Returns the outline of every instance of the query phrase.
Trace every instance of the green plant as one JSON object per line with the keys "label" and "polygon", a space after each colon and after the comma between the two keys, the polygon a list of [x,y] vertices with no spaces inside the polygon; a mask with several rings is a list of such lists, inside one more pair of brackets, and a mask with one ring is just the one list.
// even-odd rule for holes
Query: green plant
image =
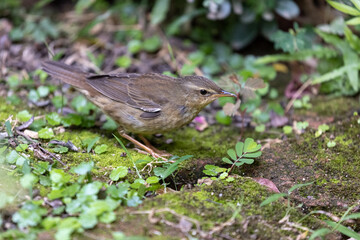
{"label": "green plant", "polygon": [[[313,182],[308,182],[310,183],[297,184],[293,186],[289,189],[287,193],[279,193],[273,194],[263,201],[260,205],[260,207],[270,204],[278,200],[283,197],[286,197],[287,199],[287,209],[284,218],[288,216],[289,216],[290,211],[295,208],[295,206],[291,205],[290,197],[291,193],[300,188],[313,184]],[[299,208],[303,205],[301,204],[297,206],[296,207],[297,208]]]}
{"label": "green plant", "polygon": [[[344,213],[341,217],[338,222],[331,221],[329,220],[325,220],[325,223],[331,228],[324,228],[318,229],[312,232],[312,234],[309,239],[310,240],[314,240],[318,237],[324,237],[328,234],[333,232],[338,231],[346,236],[350,238],[356,239],[360,239],[360,234],[356,232],[350,228],[343,225],[341,224],[347,220],[356,219],[360,219],[360,213],[357,213],[349,214],[350,212],[355,206],[350,206]],[[303,220],[309,216],[315,214],[323,214],[327,216],[329,215],[324,214],[323,211],[312,211],[300,220],[299,222]]]}
{"label": "green plant", "polygon": [[252,138],[248,138],[243,142],[238,142],[235,147],[235,149],[229,149],[227,152],[230,158],[226,157],[222,158],[222,161],[228,164],[232,164],[228,171],[229,175],[235,166],[239,167],[243,165],[244,164],[252,164],[254,161],[253,157],[254,158],[261,156],[262,152],[260,151],[261,147],[261,145],[256,143]]}

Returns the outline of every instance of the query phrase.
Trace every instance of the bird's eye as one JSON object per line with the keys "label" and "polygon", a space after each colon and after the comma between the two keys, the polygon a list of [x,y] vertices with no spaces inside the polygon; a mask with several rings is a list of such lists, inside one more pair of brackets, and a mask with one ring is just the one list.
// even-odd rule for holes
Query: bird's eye
{"label": "bird's eye", "polygon": [[205,95],[209,92],[207,90],[203,89],[201,89],[200,92],[201,95]]}

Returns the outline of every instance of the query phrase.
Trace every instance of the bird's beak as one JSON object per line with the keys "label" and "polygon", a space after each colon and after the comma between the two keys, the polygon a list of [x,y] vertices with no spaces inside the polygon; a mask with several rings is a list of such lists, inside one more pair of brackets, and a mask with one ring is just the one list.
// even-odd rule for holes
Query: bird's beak
{"label": "bird's beak", "polygon": [[234,94],[223,90],[219,93],[218,94],[214,94],[214,96],[219,97],[236,97],[234,98],[238,97]]}

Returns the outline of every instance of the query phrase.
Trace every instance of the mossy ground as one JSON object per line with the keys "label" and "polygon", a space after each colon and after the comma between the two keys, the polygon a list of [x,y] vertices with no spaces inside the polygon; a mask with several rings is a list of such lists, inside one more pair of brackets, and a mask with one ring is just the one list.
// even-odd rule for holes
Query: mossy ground
{"label": "mossy ground", "polygon": [[[358,106],[358,99],[322,100],[313,103],[314,107],[309,111],[296,111],[295,116],[301,119],[308,119],[312,117],[328,117],[335,113],[339,114],[328,123],[331,129],[318,138],[314,137],[314,130],[308,130],[302,135],[292,137],[278,144],[274,144],[263,150],[263,154],[254,164],[242,167],[239,171],[245,176],[267,178],[274,182],[281,192],[285,192],[296,183],[314,182],[311,186],[295,191],[290,198],[292,207],[302,202],[304,207],[290,210],[289,223],[295,223],[311,210],[324,209],[339,216],[360,199],[360,149],[360,126],[356,117],[348,118]],[[142,205],[136,209],[130,208],[123,208],[118,211],[118,220],[112,224],[97,228],[91,232],[94,236],[109,237],[110,231],[120,230],[129,235],[139,235],[148,236],[153,239],[178,239],[191,236],[191,232],[201,238],[209,237],[209,233],[229,220],[241,205],[241,209],[230,224],[212,234],[210,239],[222,239],[226,237],[237,239],[271,239],[294,238],[305,231],[289,227],[286,222],[279,222],[284,216],[287,208],[285,199],[260,208],[260,203],[272,193],[249,178],[239,177],[232,183],[216,181],[210,186],[202,186],[164,194],[146,199]],[[178,156],[193,155],[194,157],[186,161],[181,165],[174,181],[176,186],[194,185],[198,179],[204,176],[202,172],[204,165],[209,164],[221,165],[221,159],[229,148],[233,147],[239,139],[240,129],[215,125],[210,127],[203,132],[197,132],[194,128],[186,127],[159,137],[150,137],[151,142],[157,147]],[[55,136],[57,140],[66,141],[70,140],[81,150],[77,152],[70,152],[61,155],[63,161],[70,167],[84,161],[94,161],[97,167],[95,173],[98,178],[105,178],[116,166],[126,166],[132,169],[134,161],[148,157],[132,149],[128,142],[123,140],[128,147],[129,155],[122,157],[124,151],[111,133],[96,129],[69,129]],[[91,139],[101,137],[95,145],[108,144],[108,151],[102,154],[87,153],[82,143],[86,139]],[[10,115],[15,115],[21,108],[0,104],[0,118],[1,124]],[[324,227],[315,217],[309,217],[299,225],[312,229]],[[193,221],[190,232],[182,231],[180,222],[184,218]],[[249,133],[242,138],[251,137],[257,140],[269,138],[266,134]],[[325,145],[330,139],[335,141],[337,145],[331,149]],[[159,209],[172,209],[176,214],[170,212],[158,213]],[[339,235],[333,235],[332,239],[338,239]],[[153,215],[145,211],[154,211]],[[199,224],[198,230],[194,222]],[[359,224],[354,227],[359,230]],[[324,111],[331,109],[329,113]]]}

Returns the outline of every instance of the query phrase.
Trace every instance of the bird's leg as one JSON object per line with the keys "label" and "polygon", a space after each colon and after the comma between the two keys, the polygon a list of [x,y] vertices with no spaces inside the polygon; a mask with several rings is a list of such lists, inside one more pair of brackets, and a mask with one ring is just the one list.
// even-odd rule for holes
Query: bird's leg
{"label": "bird's leg", "polygon": [[128,135],[123,131],[122,130],[118,130],[120,136],[128,140],[133,143],[139,147],[143,149],[147,152],[153,157],[157,159],[160,158],[166,161],[168,161],[169,160],[161,156],[155,152],[150,148],[141,143],[135,139]]}
{"label": "bird's leg", "polygon": [[153,150],[153,151],[161,156],[166,157],[172,156],[172,154],[165,152],[167,151],[160,150],[156,148],[143,136],[139,134],[140,135],[138,135],[145,145],[149,148]]}

